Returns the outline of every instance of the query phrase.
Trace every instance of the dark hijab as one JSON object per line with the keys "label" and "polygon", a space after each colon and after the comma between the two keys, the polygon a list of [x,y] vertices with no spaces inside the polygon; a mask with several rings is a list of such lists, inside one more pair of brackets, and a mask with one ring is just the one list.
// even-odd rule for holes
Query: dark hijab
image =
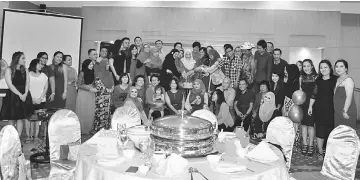
{"label": "dark hijab", "polygon": [[89,59],[85,60],[82,64],[82,70],[81,70],[84,74],[84,83],[87,85],[92,84],[94,80],[94,72],[93,68],[91,71],[88,67],[91,62],[92,64],[92,60]]}
{"label": "dark hijab", "polygon": [[[167,54],[163,63],[162,68],[160,75],[160,83],[165,89],[167,92],[170,88],[169,89],[169,84],[174,76],[178,78],[179,78],[181,74],[179,73],[175,64],[175,60],[173,56],[174,54],[175,53],[180,51],[176,49],[172,49],[169,54]],[[166,72],[168,68],[171,72],[172,70],[172,74]]]}
{"label": "dark hijab", "polygon": [[300,73],[298,68],[297,65],[293,64],[290,64],[286,66],[286,69],[288,76],[287,82],[285,84],[285,96],[292,98],[293,93],[298,90],[299,90],[300,87],[299,86],[300,84],[299,83]]}

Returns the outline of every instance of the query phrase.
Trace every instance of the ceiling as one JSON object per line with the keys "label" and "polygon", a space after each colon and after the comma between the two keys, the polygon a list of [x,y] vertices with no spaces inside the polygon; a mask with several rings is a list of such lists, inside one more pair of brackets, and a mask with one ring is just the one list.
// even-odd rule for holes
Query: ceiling
{"label": "ceiling", "polygon": [[216,1],[212,0],[210,1],[29,1],[37,5],[44,3],[49,7],[72,7],[95,6],[109,6],[132,7],[168,7],[191,8],[221,8],[244,9],[271,9],[294,10],[299,10],[322,11],[339,11],[342,13],[360,14],[360,1],[293,1]]}

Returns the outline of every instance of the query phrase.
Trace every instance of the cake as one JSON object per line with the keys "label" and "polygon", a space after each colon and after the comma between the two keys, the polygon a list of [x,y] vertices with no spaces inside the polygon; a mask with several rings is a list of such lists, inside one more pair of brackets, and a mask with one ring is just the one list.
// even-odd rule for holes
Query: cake
{"label": "cake", "polygon": [[193,87],[193,84],[190,82],[184,82],[183,84],[183,88],[190,89],[194,88]]}

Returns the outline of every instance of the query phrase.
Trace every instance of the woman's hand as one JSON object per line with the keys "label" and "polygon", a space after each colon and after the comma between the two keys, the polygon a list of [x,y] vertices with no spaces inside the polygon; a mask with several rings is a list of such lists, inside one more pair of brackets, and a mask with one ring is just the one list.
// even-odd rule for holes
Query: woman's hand
{"label": "woman's hand", "polygon": [[170,74],[172,74],[172,71],[168,69],[165,71]]}
{"label": "woman's hand", "polygon": [[25,94],[20,94],[18,95],[21,101],[25,102],[25,97],[27,97],[23,95]]}
{"label": "woman's hand", "polygon": [[65,100],[67,97],[67,92],[65,90],[62,95],[62,99]]}
{"label": "woman's hand", "polygon": [[49,97],[48,99],[50,102],[54,101],[55,93],[52,93]]}
{"label": "woman's hand", "polygon": [[90,88],[90,91],[95,93],[99,91],[97,89],[93,87],[94,88]]}
{"label": "woman's hand", "polygon": [[308,110],[308,115],[311,116],[312,114],[312,110],[313,112],[312,107],[309,107]]}
{"label": "woman's hand", "polygon": [[348,112],[343,112],[343,116],[345,119],[349,119],[351,117],[346,113]]}
{"label": "woman's hand", "polygon": [[115,76],[115,77],[118,82],[120,80],[120,76],[118,75]]}

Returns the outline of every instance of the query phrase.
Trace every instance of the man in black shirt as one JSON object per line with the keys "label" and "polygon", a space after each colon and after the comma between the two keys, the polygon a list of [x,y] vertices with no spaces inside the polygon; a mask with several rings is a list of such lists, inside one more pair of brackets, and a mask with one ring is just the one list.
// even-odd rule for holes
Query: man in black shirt
{"label": "man in black shirt", "polygon": [[281,59],[282,51],[279,49],[277,48],[273,50],[274,54],[273,55],[274,58],[273,59],[274,62],[272,66],[272,72],[274,72],[278,74],[280,74],[283,76],[279,78],[283,78],[284,76],[284,69],[287,64],[288,64],[286,60]]}

